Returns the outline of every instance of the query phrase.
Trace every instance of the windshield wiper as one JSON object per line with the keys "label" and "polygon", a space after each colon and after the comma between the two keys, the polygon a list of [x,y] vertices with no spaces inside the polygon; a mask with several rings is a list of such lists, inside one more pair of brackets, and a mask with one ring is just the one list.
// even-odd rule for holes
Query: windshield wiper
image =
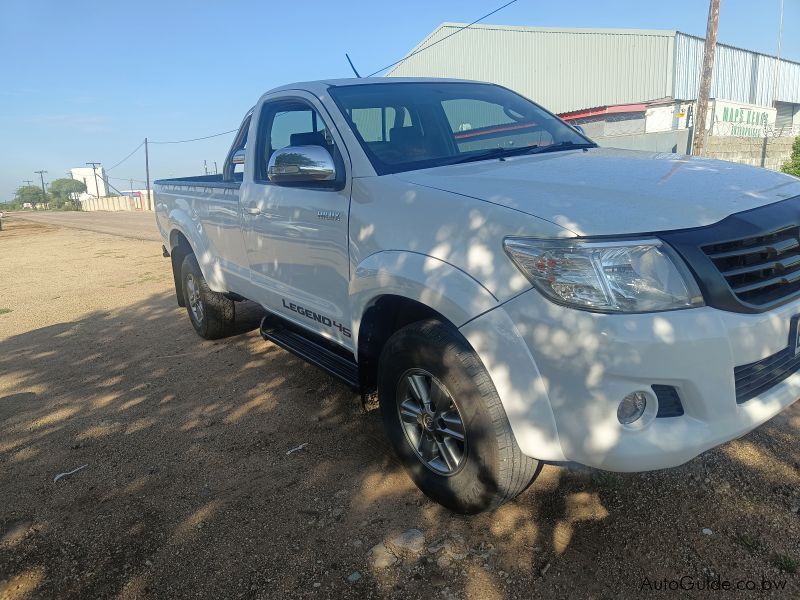
{"label": "windshield wiper", "polygon": [[565,141],[557,144],[553,144],[545,146],[533,148],[528,154],[536,154],[577,149],[592,148],[597,147],[597,144],[588,142],[582,143],[577,143],[570,141]]}
{"label": "windshield wiper", "polygon": [[528,154],[535,154],[576,149],[591,148],[597,147],[597,144],[588,142],[582,143],[577,143],[570,141],[566,141],[555,144],[543,146],[535,145],[514,148],[506,147],[502,147],[494,148],[457,159],[447,164],[459,164],[478,161]]}
{"label": "windshield wiper", "polygon": [[458,164],[476,161],[487,160],[495,158],[503,158],[509,156],[524,154],[539,148],[538,144],[527,146],[513,148],[509,147],[499,147],[476,153],[460,158],[448,163],[449,164]]}

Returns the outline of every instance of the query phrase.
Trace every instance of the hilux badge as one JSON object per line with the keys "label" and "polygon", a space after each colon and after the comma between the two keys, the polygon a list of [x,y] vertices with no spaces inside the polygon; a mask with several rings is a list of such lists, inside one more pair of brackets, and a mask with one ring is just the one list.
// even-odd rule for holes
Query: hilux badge
{"label": "hilux badge", "polygon": [[340,212],[336,211],[322,210],[318,210],[318,218],[324,220],[339,221],[341,220],[341,216]]}

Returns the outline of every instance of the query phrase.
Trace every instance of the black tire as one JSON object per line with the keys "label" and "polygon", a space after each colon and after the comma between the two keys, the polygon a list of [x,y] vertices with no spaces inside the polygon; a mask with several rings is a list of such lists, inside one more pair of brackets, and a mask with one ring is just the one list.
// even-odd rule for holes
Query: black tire
{"label": "black tire", "polygon": [[[222,294],[211,290],[203,276],[196,258],[194,254],[189,254],[184,258],[181,268],[181,285],[187,311],[191,322],[196,332],[204,339],[218,339],[230,334],[235,322],[235,305],[234,301]],[[198,301],[201,309],[197,310]]]}
{"label": "black tire", "polygon": [[[386,433],[409,474],[421,491],[433,500],[458,513],[470,514],[493,509],[523,492],[538,475],[542,464],[537,460],[523,455],[516,443],[501,402],[488,373],[479,358],[462,335],[452,326],[436,320],[427,320],[411,324],[396,332],[387,342],[380,357],[378,377],[378,394]],[[463,426],[464,442],[456,444],[461,450],[458,466],[449,473],[441,473],[414,448],[412,436],[400,416],[399,404],[414,400],[404,391],[413,387],[403,384],[424,371],[431,375],[430,389],[445,387],[446,394],[437,393],[442,402],[449,403],[451,416],[454,403]],[[425,434],[425,428],[434,426],[429,421],[411,427]],[[410,423],[412,414],[404,409],[405,423]],[[418,421],[425,422],[424,415]]]}

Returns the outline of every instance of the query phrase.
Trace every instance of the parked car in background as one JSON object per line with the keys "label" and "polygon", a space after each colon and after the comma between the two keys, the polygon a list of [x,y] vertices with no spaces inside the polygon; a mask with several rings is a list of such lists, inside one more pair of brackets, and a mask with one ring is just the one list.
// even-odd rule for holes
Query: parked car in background
{"label": "parked car in background", "polygon": [[521,493],[535,478],[543,461],[573,461],[611,471],[639,471],[676,466],[723,442],[741,436],[793,403],[800,393],[800,180],[774,172],[712,160],[602,148],[537,104],[501,86],[465,81],[414,79],[356,79],[291,84],[265,93],[246,115],[228,155],[223,174],[156,181],[157,222],[172,263],[177,300],[202,338],[219,338],[231,330],[237,300],[251,299],[269,311],[260,328],[264,337],[320,367],[362,392],[377,391],[387,435],[414,481],[429,497],[458,512],[475,512],[495,507]]}

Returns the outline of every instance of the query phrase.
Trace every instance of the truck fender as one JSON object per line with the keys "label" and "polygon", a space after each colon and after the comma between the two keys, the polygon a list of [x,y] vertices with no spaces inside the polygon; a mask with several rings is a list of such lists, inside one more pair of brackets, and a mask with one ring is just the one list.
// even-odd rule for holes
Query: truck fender
{"label": "truck fender", "polygon": [[439,259],[423,254],[407,251],[381,251],[368,256],[355,269],[349,287],[354,325],[354,339],[358,339],[358,334],[361,318],[372,304],[383,295],[395,295],[416,301],[436,311],[457,327],[497,305],[497,299],[476,280],[460,269]]}
{"label": "truck fender", "polygon": [[489,374],[500,398],[520,449],[527,455],[542,460],[565,461],[544,381],[531,354],[512,321],[495,297],[475,279],[457,267],[431,256],[405,251],[385,251],[370,255],[356,267],[350,284],[354,321],[354,338],[359,339],[360,318],[381,295],[389,294],[414,300],[436,311],[458,328],[478,355]]}
{"label": "truck fender", "polygon": [[168,218],[169,226],[171,251],[175,246],[175,232],[180,233],[185,237],[196,257],[202,273],[211,290],[217,292],[226,292],[227,290],[224,274],[214,258],[214,254],[209,247],[208,240],[200,221],[192,219],[186,210],[174,209],[170,213]]}
{"label": "truck fender", "polygon": [[562,448],[547,388],[547,382],[543,377],[526,343],[503,306],[481,315],[460,328],[461,332],[478,355],[489,374],[502,403],[517,443],[523,454],[540,460],[561,462],[567,460]]}

